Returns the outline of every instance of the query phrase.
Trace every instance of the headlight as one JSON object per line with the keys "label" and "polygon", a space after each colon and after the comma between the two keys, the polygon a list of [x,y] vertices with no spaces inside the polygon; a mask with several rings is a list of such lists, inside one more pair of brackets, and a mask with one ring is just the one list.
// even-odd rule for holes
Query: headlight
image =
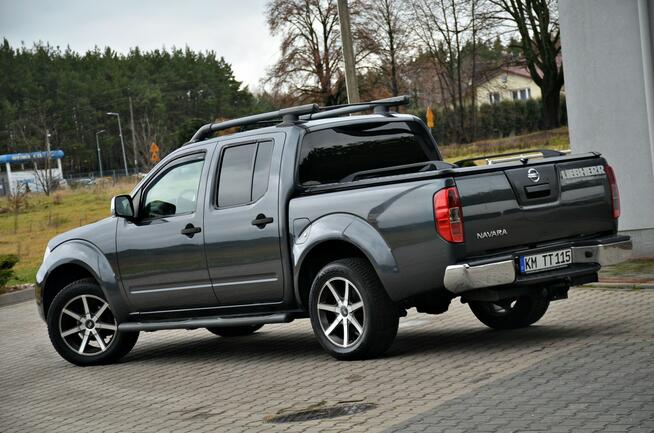
{"label": "headlight", "polygon": [[49,256],[51,252],[49,247],[46,246],[45,253],[44,251],[43,261],[45,261],[48,256]]}

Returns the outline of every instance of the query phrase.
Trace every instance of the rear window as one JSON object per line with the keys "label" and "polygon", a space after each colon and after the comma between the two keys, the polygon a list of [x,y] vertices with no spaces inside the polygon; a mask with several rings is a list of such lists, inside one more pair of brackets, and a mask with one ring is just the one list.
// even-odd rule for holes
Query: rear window
{"label": "rear window", "polygon": [[218,188],[217,201],[218,207],[225,207],[246,204],[258,200],[266,193],[270,176],[270,166],[272,157],[273,141],[264,141],[257,143],[253,143],[229,147],[225,149],[220,170]]}
{"label": "rear window", "polygon": [[432,143],[426,135],[425,130],[412,122],[375,122],[342,126],[308,133],[301,144],[298,174],[300,184],[307,186],[340,182],[352,174],[365,171],[435,160],[439,159]]}

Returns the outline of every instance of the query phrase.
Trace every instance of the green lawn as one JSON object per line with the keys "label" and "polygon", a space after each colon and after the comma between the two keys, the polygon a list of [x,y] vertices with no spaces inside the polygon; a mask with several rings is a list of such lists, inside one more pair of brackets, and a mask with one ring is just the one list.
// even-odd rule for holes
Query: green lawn
{"label": "green lawn", "polygon": [[514,152],[532,149],[543,149],[566,150],[570,148],[568,130],[565,126],[554,130],[540,131],[524,135],[488,140],[483,140],[467,144],[453,144],[440,146],[440,149],[446,161],[451,162],[468,158],[484,155]]}
{"label": "green lawn", "polygon": [[33,193],[28,194],[26,207],[15,217],[6,198],[0,199],[0,254],[17,254],[20,260],[15,267],[15,277],[8,285],[13,285],[33,282],[37,270],[40,265],[48,240],[58,234],[76,227],[102,219],[110,214],[110,200],[113,195],[130,192],[135,182],[126,182],[113,185],[97,186],[82,189],[58,191],[49,196]]}

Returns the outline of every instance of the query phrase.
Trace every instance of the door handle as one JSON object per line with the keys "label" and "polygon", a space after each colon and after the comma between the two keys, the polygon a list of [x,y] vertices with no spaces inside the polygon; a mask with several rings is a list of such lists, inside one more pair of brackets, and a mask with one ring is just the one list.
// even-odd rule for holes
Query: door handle
{"label": "door handle", "polygon": [[271,223],[274,221],[272,217],[267,217],[263,214],[258,214],[256,218],[251,221],[251,224],[258,227],[258,228],[263,229],[266,225]]}
{"label": "door handle", "polygon": [[185,235],[191,238],[197,233],[201,232],[201,228],[200,227],[196,227],[189,223],[181,230],[181,234]]}

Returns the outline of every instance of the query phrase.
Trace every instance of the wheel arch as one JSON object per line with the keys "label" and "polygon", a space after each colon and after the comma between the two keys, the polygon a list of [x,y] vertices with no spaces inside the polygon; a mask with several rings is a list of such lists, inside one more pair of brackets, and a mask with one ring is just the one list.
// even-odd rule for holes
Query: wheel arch
{"label": "wheel arch", "polygon": [[359,257],[365,259],[370,263],[385,289],[390,296],[389,288],[394,274],[398,272],[397,265],[390,248],[386,243],[379,232],[367,222],[356,216],[348,214],[332,214],[317,220],[303,230],[301,234],[295,236],[296,241],[293,246],[294,280],[295,300],[301,308],[306,309],[310,287],[316,274],[326,264],[337,259],[349,257]]}
{"label": "wheel arch", "polygon": [[93,278],[100,287],[106,299],[114,311],[116,318],[120,321],[126,317],[128,313],[127,305],[123,296],[115,273],[106,256],[94,245],[86,241],[72,240],[56,247],[45,260],[37,273],[36,300],[43,318],[47,317],[48,310],[55,296],[65,287],[72,282],[85,278]]}

